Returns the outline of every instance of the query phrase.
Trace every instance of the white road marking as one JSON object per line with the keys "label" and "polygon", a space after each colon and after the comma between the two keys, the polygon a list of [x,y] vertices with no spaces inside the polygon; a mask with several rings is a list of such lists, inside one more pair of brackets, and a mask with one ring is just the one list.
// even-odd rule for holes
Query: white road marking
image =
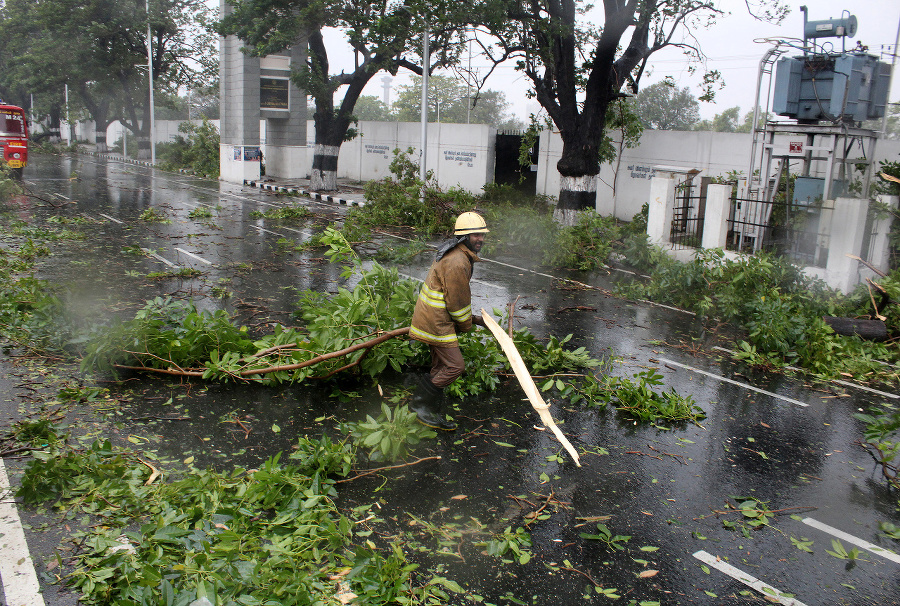
{"label": "white road marking", "polygon": [[124,224],[124,222],[109,215],[102,213],[97,213],[101,216],[115,223],[120,224]]}
{"label": "white road marking", "polygon": [[492,283],[476,279],[472,278],[474,279],[470,279],[470,282],[493,288],[499,289],[506,290],[506,287]]}
{"label": "white road marking", "polygon": [[2,459],[0,459],[0,576],[7,605],[12,606],[44,606],[45,603],[40,592],[40,587],[15,503],[10,500],[8,496],[11,491],[10,484]]}
{"label": "white road marking", "polygon": [[291,228],[283,226],[281,226],[281,229],[302,235],[307,235],[309,232],[309,230],[305,231]]}
{"label": "white road marking", "polygon": [[894,562],[900,564],[900,555],[892,551],[878,546],[811,518],[807,517],[802,520],[802,522],[812,527],[820,530],[837,538],[858,546],[884,558]]}
{"label": "white road marking", "polygon": [[[831,382],[844,386],[854,388],[876,394],[883,397],[887,397],[893,399],[900,399],[900,395],[888,393],[861,385],[841,380],[832,379]],[[733,350],[718,346],[714,346],[713,349],[723,351],[732,355],[737,353]],[[793,371],[808,372],[803,369],[791,365],[784,367]]]}
{"label": "white road marking", "polygon": [[269,230],[266,229],[255,225],[251,225],[251,228],[252,227],[262,232],[263,232],[274,235],[284,238],[286,238],[287,237],[283,234]]}
{"label": "white road marking", "polygon": [[775,601],[786,606],[807,606],[795,598],[786,596],[785,593],[763,582],[718,558],[715,557],[706,552],[701,550],[694,553],[693,556],[699,560],[718,570],[764,595],[768,599]]}
{"label": "white road marking", "polygon": [[660,363],[669,364],[683,368],[715,379],[721,381],[736,385],[746,389],[760,393],[804,407],[808,407],[808,404],[800,401],[752,386],[748,384],[737,381],[705,371],[664,358],[659,358]]}
{"label": "white road marking", "polygon": [[154,252],[146,248],[141,247],[141,250],[146,254],[162,262],[168,266],[172,268],[178,268],[178,265],[168,260]]}
{"label": "white road marking", "polygon": [[401,272],[398,272],[398,276],[402,278],[409,279],[420,283],[424,282],[424,280]]}
{"label": "white road marking", "polygon": [[214,265],[211,261],[205,259],[195,254],[181,248],[177,247],[176,246],[175,250],[188,256],[196,260],[209,265]]}

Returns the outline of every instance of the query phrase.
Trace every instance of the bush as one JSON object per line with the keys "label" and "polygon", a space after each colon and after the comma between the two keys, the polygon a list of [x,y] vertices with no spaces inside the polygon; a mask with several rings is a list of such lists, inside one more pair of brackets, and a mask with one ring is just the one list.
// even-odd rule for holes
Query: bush
{"label": "bush", "polygon": [[219,174],[220,148],[220,136],[215,126],[205,116],[201,125],[186,122],[179,124],[179,131],[187,134],[187,137],[177,136],[175,142],[159,144],[157,151],[161,159],[161,169],[172,170],[189,169],[197,175],[212,178],[218,178]]}

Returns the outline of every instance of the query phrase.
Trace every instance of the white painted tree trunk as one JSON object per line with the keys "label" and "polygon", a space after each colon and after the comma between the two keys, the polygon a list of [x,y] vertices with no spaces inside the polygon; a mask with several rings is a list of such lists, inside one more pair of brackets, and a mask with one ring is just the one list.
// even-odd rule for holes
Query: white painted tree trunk
{"label": "white painted tree trunk", "polygon": [[579,212],[586,210],[596,210],[596,175],[583,175],[578,177],[561,176],[559,202],[554,212],[554,218],[561,226],[570,227],[576,224]]}
{"label": "white painted tree trunk", "polygon": [[108,152],[106,128],[99,129],[98,127],[95,131],[96,148],[95,146],[96,151],[100,153],[104,153]]}
{"label": "white painted tree trunk", "polygon": [[316,191],[335,191],[337,188],[337,166],[338,156],[340,148],[337,146],[328,146],[321,144],[315,144],[314,149],[314,153],[313,164],[310,177],[310,189]]}

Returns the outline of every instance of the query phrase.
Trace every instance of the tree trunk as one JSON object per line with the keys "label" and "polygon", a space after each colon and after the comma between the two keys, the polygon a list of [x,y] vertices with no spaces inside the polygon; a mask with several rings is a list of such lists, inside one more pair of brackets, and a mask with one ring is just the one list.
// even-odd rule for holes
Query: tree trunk
{"label": "tree trunk", "polygon": [[838,317],[823,317],[823,320],[833,329],[835,333],[846,336],[851,336],[855,335],[865,340],[878,341],[885,341],[888,337],[888,332],[885,322],[879,320],[861,319]]}
{"label": "tree trunk", "polygon": [[108,152],[107,135],[107,129],[108,125],[102,126],[98,123],[95,123],[95,129],[96,151],[100,153],[104,153]]}
{"label": "tree trunk", "polygon": [[137,159],[150,160],[151,158],[150,140],[148,134],[142,132],[136,136],[137,142]]}
{"label": "tree trunk", "polygon": [[50,108],[49,117],[49,125],[48,129],[49,135],[49,142],[52,143],[57,144],[61,142],[61,108],[54,106]]}
{"label": "tree trunk", "polygon": [[[337,173],[338,155],[340,150],[340,146],[327,145],[321,144],[316,141],[314,148],[314,154],[312,167],[312,171],[310,177],[310,189],[314,191],[335,191],[337,188]],[[318,140],[319,136],[317,131],[316,138]]]}
{"label": "tree trunk", "polygon": [[596,206],[596,175],[584,175],[579,177],[561,176],[559,202],[554,212],[554,218],[558,224],[568,227],[575,226],[578,215],[583,210],[594,210]]}
{"label": "tree trunk", "polygon": [[553,216],[562,226],[573,226],[579,211],[596,209],[596,176],[599,172],[599,145],[591,139],[599,139],[603,133],[601,128],[599,135],[592,137],[585,134],[579,124],[574,124],[567,132],[560,130],[563,141],[563,148],[561,157],[557,164],[557,168],[561,176],[559,201]]}

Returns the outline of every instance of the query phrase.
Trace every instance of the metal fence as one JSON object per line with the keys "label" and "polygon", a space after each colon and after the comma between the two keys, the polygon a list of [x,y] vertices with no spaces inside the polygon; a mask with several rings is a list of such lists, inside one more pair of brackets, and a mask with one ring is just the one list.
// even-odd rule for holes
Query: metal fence
{"label": "metal fence", "polygon": [[675,198],[669,241],[674,249],[699,248],[702,241],[705,216],[705,205],[706,201],[705,188],[688,177],[676,185]]}
{"label": "metal fence", "polygon": [[818,203],[809,203],[759,200],[755,198],[734,196],[732,200],[728,223],[727,249],[751,254],[761,251],[773,252],[806,266],[825,267],[828,255],[831,210]]}

